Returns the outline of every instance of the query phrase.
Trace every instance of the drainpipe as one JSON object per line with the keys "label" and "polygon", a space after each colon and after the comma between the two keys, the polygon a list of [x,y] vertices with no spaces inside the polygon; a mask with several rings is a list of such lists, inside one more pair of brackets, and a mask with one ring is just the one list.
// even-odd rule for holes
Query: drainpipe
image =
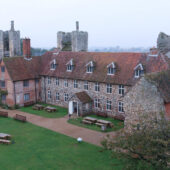
{"label": "drainpipe", "polygon": [[36,83],[36,79],[34,79],[35,85],[35,101],[37,104],[37,96]]}
{"label": "drainpipe", "polygon": [[14,87],[14,102],[16,106],[16,92],[15,85],[15,81],[13,81]]}
{"label": "drainpipe", "polygon": [[45,97],[45,104],[46,102],[46,80],[45,82],[46,77],[44,75],[44,85]]}

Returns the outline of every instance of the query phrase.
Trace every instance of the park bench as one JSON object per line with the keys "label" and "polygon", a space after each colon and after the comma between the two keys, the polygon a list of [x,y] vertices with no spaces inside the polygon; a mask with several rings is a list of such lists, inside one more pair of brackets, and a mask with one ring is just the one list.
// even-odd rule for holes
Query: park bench
{"label": "park bench", "polygon": [[0,116],[3,117],[8,117],[8,112],[0,111]]}
{"label": "park bench", "polygon": [[0,143],[5,144],[11,144],[11,141],[3,139],[0,139]]}
{"label": "park bench", "polygon": [[125,120],[125,116],[120,114],[118,114],[114,116],[114,119],[124,121]]}
{"label": "park bench", "polygon": [[92,125],[93,123],[91,121],[83,120],[82,119],[82,123]]}
{"label": "park bench", "polygon": [[101,127],[105,124],[100,123],[96,123],[94,124],[100,127]]}
{"label": "park bench", "polygon": [[108,117],[107,114],[108,113],[98,112],[97,111],[96,115],[102,117],[106,117],[104,118]]}
{"label": "park bench", "polygon": [[13,118],[16,120],[23,121],[21,122],[26,122],[26,116],[21,116],[23,115],[15,114],[17,115]]}
{"label": "park bench", "polygon": [[32,101],[28,101],[30,102],[25,102],[24,105],[24,107],[32,105],[36,102]]}

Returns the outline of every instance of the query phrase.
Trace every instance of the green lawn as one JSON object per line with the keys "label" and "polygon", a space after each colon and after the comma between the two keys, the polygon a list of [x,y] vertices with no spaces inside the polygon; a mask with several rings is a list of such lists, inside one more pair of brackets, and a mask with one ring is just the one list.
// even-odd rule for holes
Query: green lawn
{"label": "green lawn", "polygon": [[[105,132],[116,131],[124,127],[124,125],[123,121],[115,120],[112,118],[105,118],[94,115],[91,115],[87,117],[93,117],[99,119],[107,120],[112,122],[114,125],[114,127],[112,128],[107,128]],[[72,119],[68,120],[69,123],[82,127],[87,128],[92,130],[101,131],[101,128],[96,125],[91,125],[83,124],[82,122],[83,118],[82,117],[78,117],[80,118]]]}
{"label": "green lawn", "polygon": [[9,118],[0,118],[0,132],[11,134],[12,138],[13,144],[7,145],[0,144],[0,169],[5,170],[53,170],[59,170],[57,169],[66,170],[107,170],[111,169],[116,170],[126,169],[126,167],[132,162],[137,168],[144,165],[139,161],[129,160],[124,158],[118,159],[109,151],[103,150],[99,147],[84,142],[80,144],[77,143],[76,139],[71,138],[61,134],[51,131],[47,129],[36,126],[29,123],[23,123],[13,120]]}
{"label": "green lawn", "polygon": [[40,103],[42,105],[47,106],[51,106],[56,108],[57,110],[56,112],[52,112],[50,113],[44,110],[34,110],[33,111],[32,106],[24,107],[22,107],[18,110],[25,112],[41,116],[49,118],[54,118],[65,117],[63,116],[67,115],[67,110],[68,109],[57,106],[48,104],[44,104]]}

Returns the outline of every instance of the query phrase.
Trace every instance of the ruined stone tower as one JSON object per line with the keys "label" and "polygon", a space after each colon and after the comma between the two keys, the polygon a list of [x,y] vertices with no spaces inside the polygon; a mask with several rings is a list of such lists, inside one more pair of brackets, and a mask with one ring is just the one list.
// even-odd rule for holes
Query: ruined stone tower
{"label": "ruined stone tower", "polygon": [[162,32],[160,32],[158,36],[157,43],[157,47],[160,52],[165,53],[169,52],[170,50],[170,36]]}
{"label": "ruined stone tower", "polygon": [[76,25],[76,31],[68,32],[69,33],[63,32],[61,32],[61,31],[57,33],[57,47],[63,51],[72,51],[76,52],[83,51],[88,51],[88,33],[83,31],[79,31],[79,23],[77,20]]}
{"label": "ruined stone tower", "polygon": [[11,29],[8,31],[4,31],[0,30],[0,58],[7,57],[19,56],[21,54],[20,39],[20,31],[15,31],[14,26],[14,21],[11,21]]}

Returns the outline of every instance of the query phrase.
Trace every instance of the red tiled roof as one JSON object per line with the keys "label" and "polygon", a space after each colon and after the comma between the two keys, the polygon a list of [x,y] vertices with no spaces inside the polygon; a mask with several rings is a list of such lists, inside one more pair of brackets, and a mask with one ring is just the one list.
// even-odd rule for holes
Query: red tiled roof
{"label": "red tiled roof", "polygon": [[[58,77],[60,78],[64,78],[82,80],[101,82],[104,82],[116,84],[122,84],[131,85],[134,75],[134,68],[140,61],[143,55],[142,53],[107,53],[87,52],[61,52],[57,55],[52,55],[51,60],[55,58],[56,60],[57,66],[56,70],[50,70],[50,60],[47,65],[44,69],[41,74],[41,75]],[[107,65],[113,62],[116,64],[116,71],[115,75],[107,75]],[[86,73],[86,64],[90,61],[94,61],[95,63],[95,68],[93,73]],[[75,66],[72,72],[67,72],[66,69],[66,63],[67,63],[72,59],[73,59]]]}
{"label": "red tiled roof", "polygon": [[33,56],[31,60],[27,60],[23,58],[25,57],[19,57],[3,58],[4,63],[12,80],[15,81],[30,79],[38,78],[41,71],[42,71],[42,67],[45,63],[46,62],[46,58],[48,58],[48,54],[47,52],[46,57],[38,56],[34,57]]}
{"label": "red tiled roof", "polygon": [[[117,84],[132,85],[136,80],[134,77],[134,69],[140,62],[144,67],[146,73],[162,71],[167,69],[168,67],[167,61],[165,60],[163,56],[155,57],[148,57],[147,54],[137,53],[109,53],[87,52],[62,52],[58,53],[55,49],[55,51],[51,51],[46,53],[42,56],[34,57],[29,62],[22,57],[4,58],[3,60],[9,73],[12,80],[15,81],[21,80],[38,78],[40,75],[49,76],[72,79],[83,80],[108,83]],[[107,75],[107,66],[113,62],[116,66],[116,70],[115,75]],[[93,61],[95,64],[95,68],[93,73],[86,73],[86,65],[89,61]],[[66,64],[73,58],[74,68],[72,72],[66,72]],[[57,66],[55,70],[50,70],[51,61],[55,59]]]}

